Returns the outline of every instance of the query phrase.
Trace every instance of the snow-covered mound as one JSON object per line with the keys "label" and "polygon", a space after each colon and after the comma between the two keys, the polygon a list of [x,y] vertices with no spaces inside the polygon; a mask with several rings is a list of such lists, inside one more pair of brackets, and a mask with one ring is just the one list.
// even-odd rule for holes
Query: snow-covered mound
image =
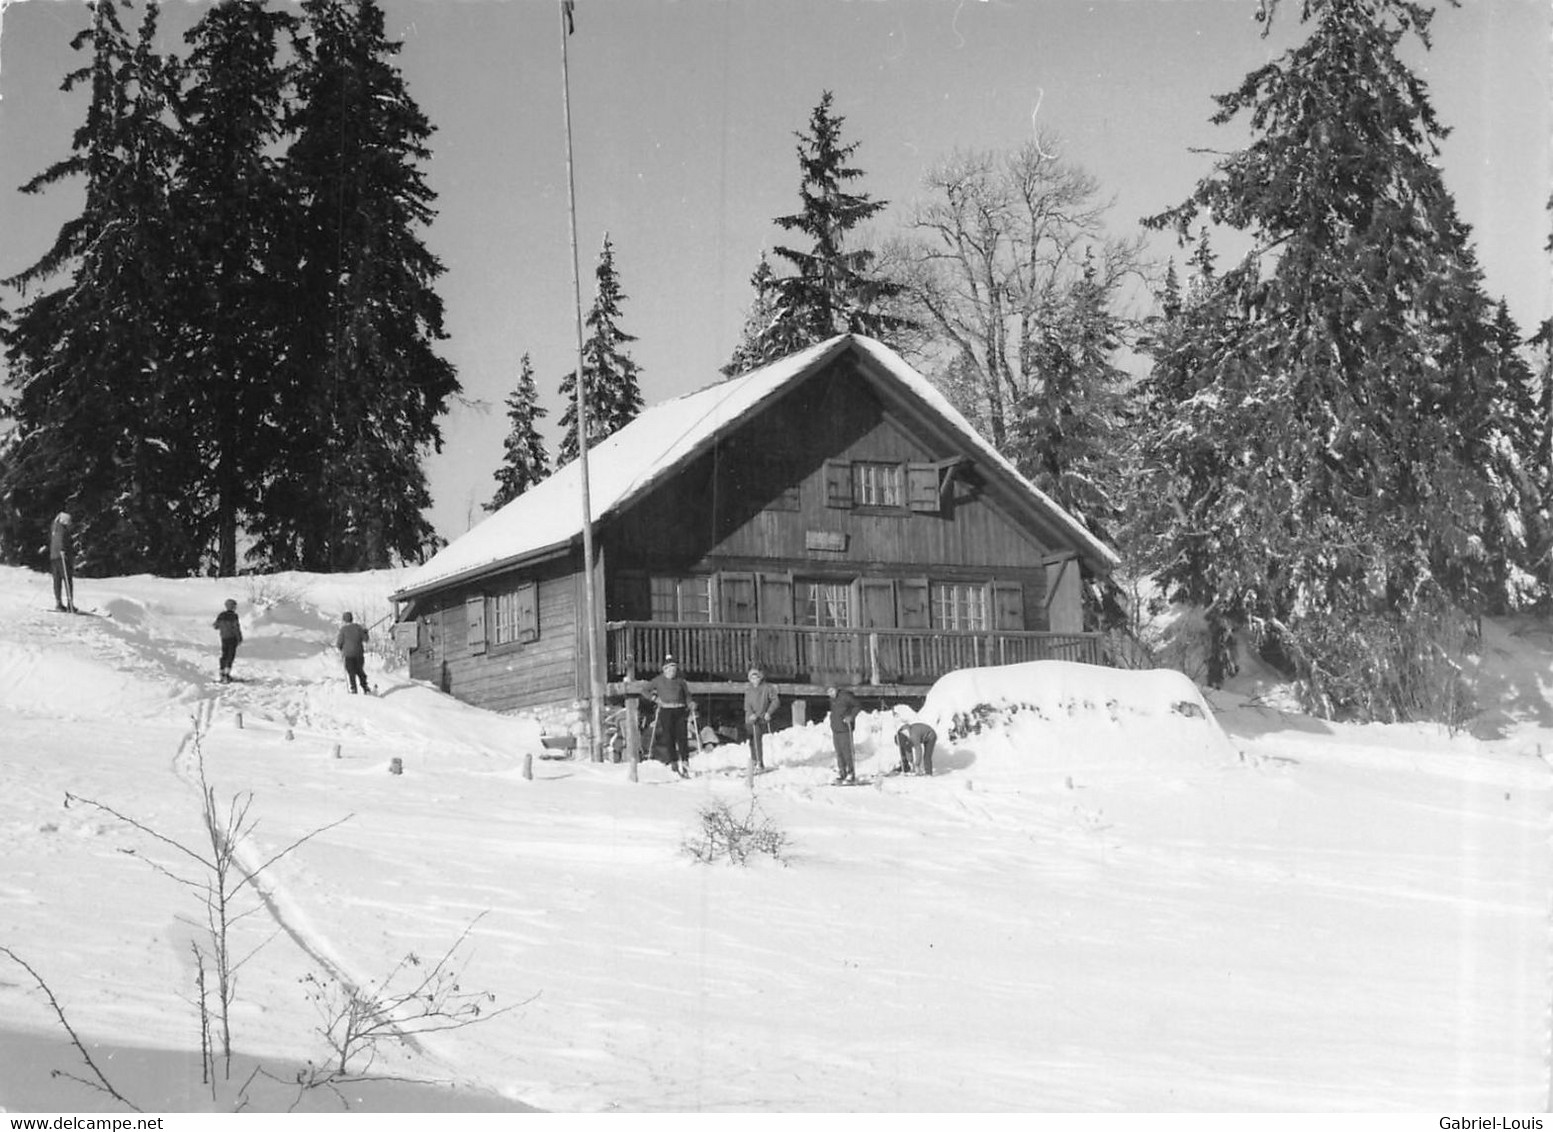
{"label": "snow-covered mound", "polygon": [[978,773],[1068,777],[1129,770],[1157,774],[1192,766],[1223,766],[1240,761],[1239,752],[1221,728],[1196,685],[1182,673],[1168,670],[1128,671],[1058,660],[1046,660],[1014,665],[967,669],[948,674],[932,687],[920,713],[951,750],[971,742],[979,753]]}

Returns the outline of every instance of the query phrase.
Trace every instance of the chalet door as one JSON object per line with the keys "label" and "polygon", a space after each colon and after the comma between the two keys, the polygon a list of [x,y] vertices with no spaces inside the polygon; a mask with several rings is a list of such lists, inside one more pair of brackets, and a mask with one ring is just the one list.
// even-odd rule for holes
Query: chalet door
{"label": "chalet door", "polygon": [[[768,678],[793,678],[797,669],[796,640],[792,628],[794,623],[793,580],[789,574],[764,574],[759,577],[758,598],[759,623],[764,627],[757,634],[754,662],[762,665]],[[786,627],[777,630],[773,626]]]}
{"label": "chalet door", "polygon": [[947,670],[937,659],[930,632],[929,585],[927,578],[901,579],[897,584],[898,607],[898,624],[903,629],[913,629],[921,632],[898,635],[896,639],[896,660],[899,671],[898,680],[910,683],[931,682]]}
{"label": "chalet door", "polygon": [[[894,582],[888,579],[865,579],[860,580],[860,600],[861,626],[865,629],[892,629],[896,627],[897,619]],[[896,636],[892,634],[878,634],[864,633],[859,644],[863,650],[862,666],[870,683],[893,683],[898,679],[900,668]]]}
{"label": "chalet door", "polygon": [[[724,573],[719,575],[720,617],[723,622],[730,625],[753,625],[757,619],[756,580],[753,574]],[[718,634],[725,638],[720,651],[724,654],[720,668],[732,678],[737,678],[747,672],[750,665],[756,663],[757,629],[719,629]]]}

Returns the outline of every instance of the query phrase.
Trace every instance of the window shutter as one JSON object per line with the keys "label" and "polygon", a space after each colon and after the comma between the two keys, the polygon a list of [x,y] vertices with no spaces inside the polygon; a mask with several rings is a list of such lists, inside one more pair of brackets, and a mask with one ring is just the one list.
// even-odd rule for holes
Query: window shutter
{"label": "window shutter", "polygon": [[993,585],[994,595],[994,628],[1000,631],[1021,631],[1025,629],[1023,590],[1021,583],[1014,581],[995,581]]}
{"label": "window shutter", "polygon": [[925,628],[929,626],[929,586],[926,577],[917,579],[902,579],[897,584],[899,625],[903,628]]}
{"label": "window shutter", "polygon": [[467,642],[470,652],[482,655],[486,650],[486,599],[482,595],[466,599],[465,603],[467,634]]}
{"label": "window shutter", "polygon": [[852,467],[850,462],[842,460],[827,460],[825,465],[826,483],[826,506],[833,508],[851,508],[853,504],[852,477]]}
{"label": "window shutter", "polygon": [[936,465],[924,463],[908,463],[906,469],[907,491],[907,504],[910,510],[927,513],[937,513],[941,511],[939,484],[939,473]]}
{"label": "window shutter", "polygon": [[721,606],[721,621],[732,623],[751,623],[757,621],[755,576],[747,573],[723,573],[718,577]]}
{"label": "window shutter", "polygon": [[539,616],[537,596],[537,584],[529,581],[518,588],[515,595],[516,603],[515,628],[517,641],[527,642],[539,639]]}

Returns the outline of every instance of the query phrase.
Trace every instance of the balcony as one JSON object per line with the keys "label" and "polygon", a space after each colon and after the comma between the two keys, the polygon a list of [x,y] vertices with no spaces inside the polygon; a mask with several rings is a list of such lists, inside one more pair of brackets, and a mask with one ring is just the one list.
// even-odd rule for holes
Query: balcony
{"label": "balcony", "polygon": [[622,621],[606,623],[609,681],[638,681],[656,675],[666,654],[674,656],[685,679],[700,683],[743,683],[751,665],[761,666],[769,681],[823,687],[829,683],[880,688],[929,685],[946,673],[956,669],[1054,659],[1104,664],[1103,638],[1099,634],[1014,631],[953,631],[932,629],[834,628],[757,624]]}

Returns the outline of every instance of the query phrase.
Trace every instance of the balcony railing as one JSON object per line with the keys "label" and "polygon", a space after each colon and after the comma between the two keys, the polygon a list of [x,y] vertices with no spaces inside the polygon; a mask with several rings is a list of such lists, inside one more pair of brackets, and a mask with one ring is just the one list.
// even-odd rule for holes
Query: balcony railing
{"label": "balcony railing", "polygon": [[1104,664],[1102,640],[1099,634],[1014,631],[954,631],[933,629],[833,628],[756,624],[620,621],[606,624],[610,680],[646,679],[657,673],[666,654],[674,656],[684,677],[694,681],[742,681],[752,664],[760,666],[769,680],[820,684],[831,682],[868,685],[929,684],[953,669],[1054,659]]}

